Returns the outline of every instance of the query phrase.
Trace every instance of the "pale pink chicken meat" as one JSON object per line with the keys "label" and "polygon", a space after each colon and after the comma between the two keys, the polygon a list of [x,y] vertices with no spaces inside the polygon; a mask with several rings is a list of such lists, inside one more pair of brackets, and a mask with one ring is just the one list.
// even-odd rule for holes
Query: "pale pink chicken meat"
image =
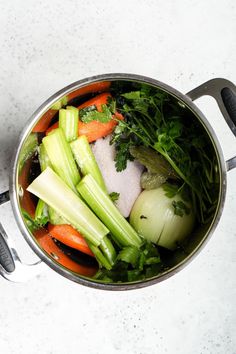
{"label": "pale pink chicken meat", "polygon": [[120,194],[116,205],[124,217],[128,217],[134,203],[141,191],[140,179],[143,169],[142,165],[135,161],[128,161],[126,169],[120,172],[116,171],[114,159],[115,155],[115,150],[114,145],[110,145],[110,136],[108,136],[104,139],[99,139],[92,145],[92,149],[99,167],[103,176],[106,185],[109,193],[116,192]]}

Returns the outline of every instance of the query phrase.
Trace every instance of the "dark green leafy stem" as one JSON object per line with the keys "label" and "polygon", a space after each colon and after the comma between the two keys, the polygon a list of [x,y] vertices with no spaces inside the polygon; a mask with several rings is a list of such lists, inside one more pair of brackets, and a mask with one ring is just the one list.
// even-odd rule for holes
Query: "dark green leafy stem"
{"label": "dark green leafy stem", "polygon": [[[139,89],[124,93],[120,92],[116,98],[117,102],[117,108],[125,117],[125,121],[119,121],[110,143],[115,144],[116,152],[115,164],[118,172],[126,168],[127,160],[133,160],[129,152],[131,147],[141,145],[152,148],[162,155],[181,179],[174,187],[178,192],[181,187],[181,192],[192,201],[193,207],[198,219],[202,223],[206,223],[211,219],[217,204],[219,187],[219,176],[217,168],[217,159],[210,140],[202,127],[195,117],[191,116],[191,112],[180,105],[176,99],[164,92],[147,85],[140,85]],[[180,210],[178,203],[176,210],[181,213]]]}
{"label": "dark green leafy stem", "polygon": [[33,232],[41,228],[47,224],[48,220],[48,218],[44,215],[43,214],[42,219],[33,219],[22,207],[21,211],[24,218],[26,224],[28,228],[31,232]]}
{"label": "dark green leafy stem", "polygon": [[157,247],[152,244],[146,241],[140,249],[133,246],[128,246],[124,248],[120,251],[118,255],[115,263],[111,270],[100,269],[95,276],[95,279],[100,280],[106,282],[128,282],[140,280],[154,276],[159,273],[163,269],[163,265],[161,261]]}

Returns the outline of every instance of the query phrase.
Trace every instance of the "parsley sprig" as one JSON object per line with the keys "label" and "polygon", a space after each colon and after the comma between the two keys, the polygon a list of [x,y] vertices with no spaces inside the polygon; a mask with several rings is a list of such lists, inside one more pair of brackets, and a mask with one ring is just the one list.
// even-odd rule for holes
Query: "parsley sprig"
{"label": "parsley sprig", "polygon": [[[208,136],[196,118],[191,115],[190,111],[178,103],[177,99],[162,91],[147,85],[140,85],[139,90],[131,90],[125,93],[120,92],[117,97],[117,109],[124,115],[125,120],[119,122],[113,134],[111,142],[115,144],[116,152],[115,164],[118,172],[126,168],[127,160],[132,160],[133,158],[130,153],[130,147],[133,146],[143,145],[152,148],[164,157],[169,163],[181,179],[177,187],[177,191],[182,184],[182,191],[191,200],[199,222],[204,223],[208,222],[211,218],[217,204],[219,187],[219,178],[216,155]],[[174,206],[177,213],[187,212],[185,206],[179,204]]]}

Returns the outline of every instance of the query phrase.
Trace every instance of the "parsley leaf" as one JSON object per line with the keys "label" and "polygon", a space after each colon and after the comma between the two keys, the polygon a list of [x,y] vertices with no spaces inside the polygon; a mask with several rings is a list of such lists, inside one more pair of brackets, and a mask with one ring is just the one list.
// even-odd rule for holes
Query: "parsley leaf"
{"label": "parsley leaf", "polygon": [[88,123],[95,120],[101,122],[101,123],[105,123],[109,122],[112,118],[112,114],[110,110],[106,104],[103,104],[101,105],[102,111],[100,112],[95,109],[90,109],[82,112],[82,115],[80,112],[80,118],[84,123]]}
{"label": "parsley leaf", "polygon": [[39,219],[34,219],[30,216],[28,212],[22,208],[21,210],[24,218],[24,220],[27,226],[31,232],[33,232],[37,230],[46,225],[49,220],[47,215],[42,215],[42,217],[39,221]]}
{"label": "parsley leaf", "polygon": [[116,146],[116,154],[114,162],[115,160],[115,165],[117,172],[121,172],[123,170],[127,167],[127,161],[130,160],[132,161],[134,159],[131,155],[129,149],[129,148],[132,144],[132,142],[123,140],[118,144]]}
{"label": "parsley leaf", "polygon": [[189,215],[190,213],[190,208],[182,201],[181,200],[177,201],[174,200],[172,203],[173,208],[174,206],[174,211],[175,215],[177,215],[182,217],[185,215],[183,214]]}
{"label": "parsley leaf", "polygon": [[[185,105],[180,105],[178,100],[169,94],[150,85],[134,83],[129,85],[130,91],[127,88],[128,86],[124,84],[123,93],[121,85],[116,96],[117,110],[121,112],[125,118],[119,127],[120,131],[114,132],[112,140],[115,145],[117,155],[115,160],[117,170],[119,171],[126,168],[127,162],[131,157],[128,151],[129,147],[142,145],[157,151],[167,161],[178,176],[176,183],[176,192],[181,189],[181,195],[192,202],[193,208],[199,222],[204,223],[208,222],[214,213],[216,208],[219,192],[219,174],[217,158],[212,144],[203,127],[196,118]],[[177,203],[176,208],[176,213],[183,213],[182,207]],[[169,190],[167,195],[174,196],[175,192]],[[174,180],[169,175],[168,180]],[[145,177],[151,178],[153,176],[146,175]]]}
{"label": "parsley leaf", "polygon": [[115,192],[111,192],[109,195],[111,199],[114,203],[119,199],[120,193]]}
{"label": "parsley leaf", "polygon": [[126,99],[133,100],[140,99],[140,91],[133,91],[126,93],[120,95],[122,96],[126,98]]}
{"label": "parsley leaf", "polygon": [[95,279],[101,280],[105,282],[123,282],[140,280],[154,276],[161,272],[164,267],[162,262],[160,258],[159,252],[157,247],[148,241],[144,241],[144,242],[140,249],[139,249],[134,246],[129,246],[125,247],[120,251],[118,255],[115,263],[112,270],[100,269],[95,276]]}

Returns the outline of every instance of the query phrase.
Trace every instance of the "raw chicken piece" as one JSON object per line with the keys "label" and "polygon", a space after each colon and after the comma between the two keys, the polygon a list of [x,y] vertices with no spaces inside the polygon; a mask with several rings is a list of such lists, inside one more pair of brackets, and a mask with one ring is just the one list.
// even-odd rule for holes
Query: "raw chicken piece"
{"label": "raw chicken piece", "polygon": [[102,174],[109,193],[116,192],[120,194],[118,201],[116,203],[117,208],[118,208],[124,217],[128,217],[135,201],[138,196],[141,192],[140,179],[143,169],[142,165],[135,161],[128,161],[127,167],[124,171],[118,172],[116,171],[114,159],[115,155],[115,150],[114,146],[109,144],[110,140],[110,136],[108,136],[104,139],[99,139],[92,145],[92,149]]}

